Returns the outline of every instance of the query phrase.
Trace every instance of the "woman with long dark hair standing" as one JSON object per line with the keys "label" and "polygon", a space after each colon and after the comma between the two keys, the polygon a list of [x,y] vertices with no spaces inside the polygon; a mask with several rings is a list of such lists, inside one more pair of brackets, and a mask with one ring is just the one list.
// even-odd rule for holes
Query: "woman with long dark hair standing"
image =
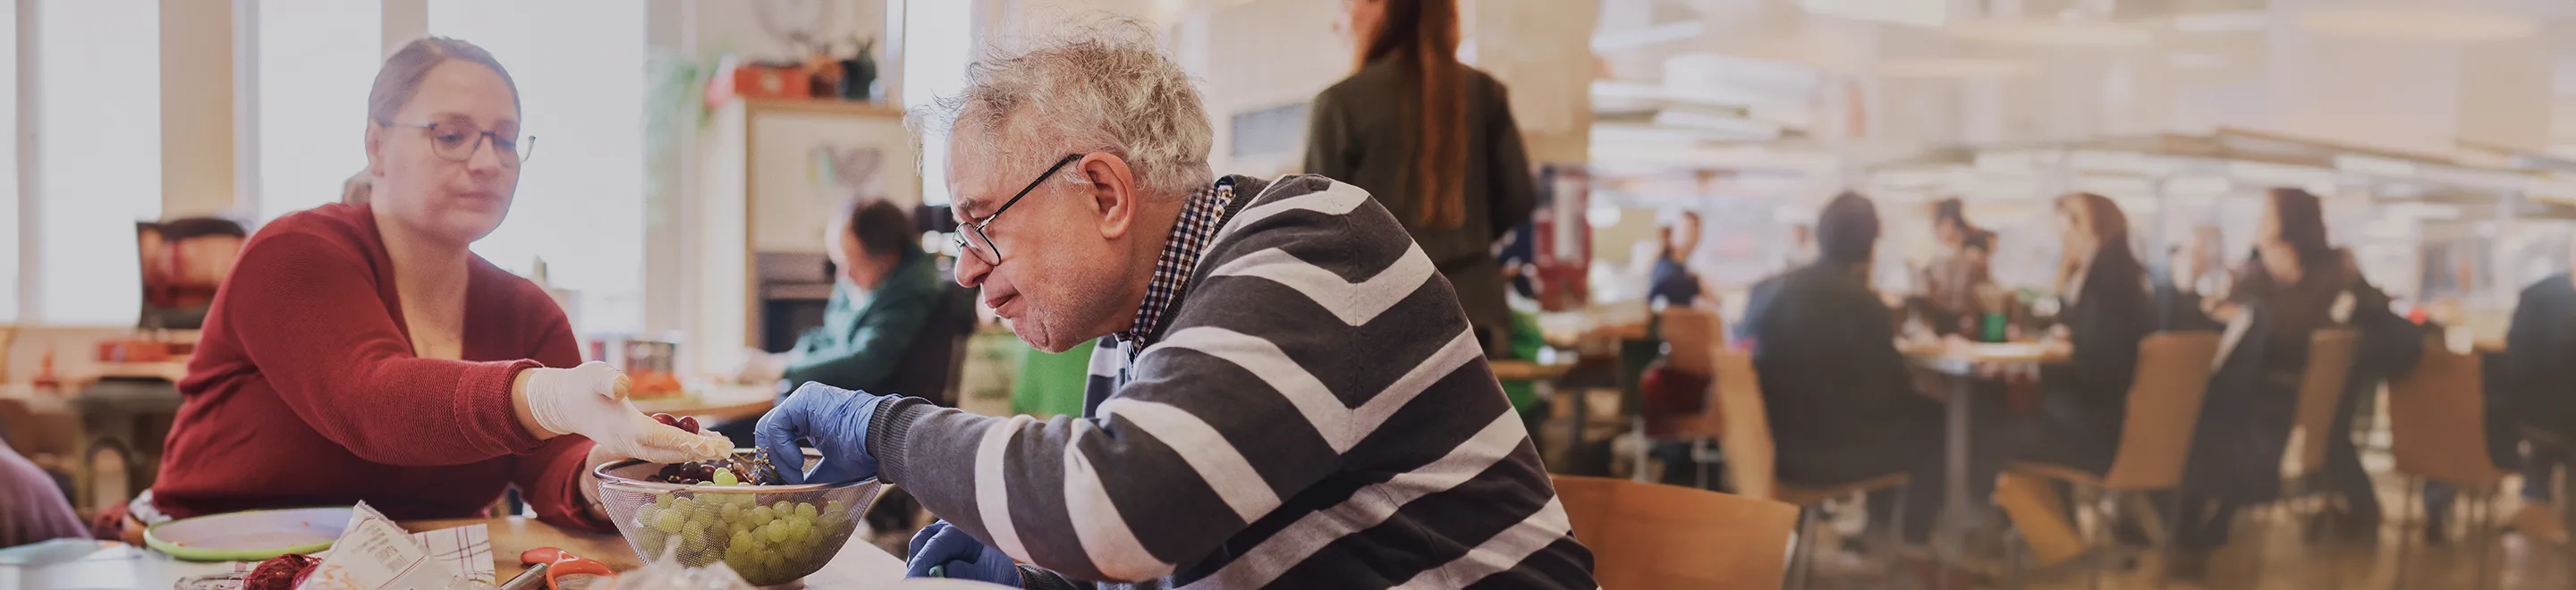
{"label": "woman with long dark hair standing", "polygon": [[1449,281],[1490,352],[1508,342],[1509,311],[1504,302],[1504,282],[1492,245],[1529,217],[1535,205],[1534,180],[1502,83],[1456,59],[1460,35],[1456,0],[1345,0],[1342,27],[1354,42],[1355,73],[1319,94],[1312,104],[1305,169],[1367,190],[1400,218],[1415,241]]}

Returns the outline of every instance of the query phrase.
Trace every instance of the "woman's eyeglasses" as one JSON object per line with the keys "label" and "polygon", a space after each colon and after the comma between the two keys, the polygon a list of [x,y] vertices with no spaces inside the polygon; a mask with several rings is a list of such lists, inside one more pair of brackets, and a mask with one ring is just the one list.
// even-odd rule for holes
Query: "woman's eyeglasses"
{"label": "woman's eyeglasses", "polygon": [[515,168],[528,159],[535,145],[536,136],[503,135],[498,132],[480,130],[469,124],[455,123],[396,123],[388,121],[381,123],[385,126],[424,129],[435,154],[443,159],[458,162],[467,162],[487,139],[494,149],[499,162],[503,167]]}
{"label": "woman's eyeglasses", "polygon": [[964,251],[972,253],[988,265],[999,264],[1001,256],[997,248],[985,234],[984,228],[990,224],[1003,212],[1042,185],[1047,179],[1066,166],[1082,158],[1084,154],[1071,154],[1061,159],[986,217],[979,221],[960,223],[959,230],[952,237],[952,242]]}

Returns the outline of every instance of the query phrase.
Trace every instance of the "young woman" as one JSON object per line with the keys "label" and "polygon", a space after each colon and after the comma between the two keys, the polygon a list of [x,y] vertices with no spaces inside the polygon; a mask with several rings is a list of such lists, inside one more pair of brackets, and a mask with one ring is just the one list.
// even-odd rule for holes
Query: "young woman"
{"label": "young woman", "polygon": [[1313,102],[1305,170],[1363,188],[1399,217],[1416,242],[1451,283],[1489,352],[1507,344],[1510,321],[1500,264],[1492,253],[1496,240],[1529,219],[1535,204],[1534,178],[1502,84],[1456,59],[1459,34],[1457,0],[1345,0],[1341,25],[1354,43],[1355,74],[1320,93]]}
{"label": "young woman", "polygon": [[508,212],[532,138],[521,137],[517,91],[506,70],[488,52],[463,41],[431,37],[411,42],[384,63],[371,92],[364,138],[374,190],[367,203],[329,203],[273,220],[248,243],[215,300],[181,391],[184,396],[154,490],[130,505],[133,523],[237,510],[366,502],[397,520],[478,516],[512,484],[548,523],[605,530],[588,467],[623,456],[665,462],[715,458],[731,445],[655,422],[624,400],[623,375],[601,363],[582,364],[567,318],[538,287],[470,253],[469,245],[494,231]]}
{"label": "young woman", "polygon": [[[2226,294],[2202,302],[2209,316],[2219,323],[2248,322],[2246,334],[2223,353],[2227,357],[2212,380],[2186,471],[2176,575],[2197,577],[2209,551],[2226,540],[2234,508],[2279,497],[2279,471],[2312,338],[2316,330],[2349,326],[2361,331],[2347,393],[2385,376],[2390,369],[2411,366],[2422,336],[2389,310],[2389,297],[2367,283],[2347,253],[2329,245],[2320,199],[2300,189],[2271,189],[2257,227],[2254,251],[2238,270]],[[2328,486],[2342,491],[2344,503],[2335,528],[2375,537],[2381,511],[2347,433],[2341,427],[2326,435]]]}
{"label": "young woman", "polygon": [[[2064,243],[2057,290],[2064,306],[2060,316],[2072,349],[2068,363],[2044,366],[2041,381],[2045,393],[2034,431],[2023,458],[2099,474],[2106,473],[2116,454],[2123,427],[2130,384],[2134,376],[2140,341],[2156,328],[2146,274],[2130,248],[2126,217],[2112,200],[2095,194],[2077,193],[2058,198],[2055,205],[2057,229]],[[2082,543],[2056,507],[2065,505],[2057,490],[2038,481],[2006,474],[1998,487],[1998,499],[2045,564],[2077,557]]]}

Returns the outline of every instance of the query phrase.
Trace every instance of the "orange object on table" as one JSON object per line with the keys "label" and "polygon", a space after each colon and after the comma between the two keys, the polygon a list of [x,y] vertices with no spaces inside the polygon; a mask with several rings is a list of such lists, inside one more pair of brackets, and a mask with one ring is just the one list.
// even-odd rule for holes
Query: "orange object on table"
{"label": "orange object on table", "polygon": [[569,575],[591,575],[614,578],[617,574],[609,566],[601,562],[580,557],[556,547],[547,546],[530,549],[521,553],[520,563],[527,566],[544,565],[548,568],[544,575],[548,590],[560,590],[559,578]]}
{"label": "orange object on table", "polygon": [[640,399],[657,399],[683,396],[684,388],[676,375],[664,372],[638,372],[629,374],[630,384],[629,397]]}

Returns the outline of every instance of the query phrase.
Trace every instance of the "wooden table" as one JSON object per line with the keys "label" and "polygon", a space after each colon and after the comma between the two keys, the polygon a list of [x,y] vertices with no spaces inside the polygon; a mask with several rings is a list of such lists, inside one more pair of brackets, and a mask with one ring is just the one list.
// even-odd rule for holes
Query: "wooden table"
{"label": "wooden table", "polygon": [[[407,530],[415,532],[481,524],[487,525],[497,577],[506,580],[522,571],[518,558],[525,550],[543,547],[556,547],[606,564],[619,571],[633,570],[644,565],[630,545],[618,534],[563,529],[526,517],[408,521],[399,523]],[[820,570],[804,579],[808,587],[820,590],[835,588],[865,588],[902,578],[905,566],[900,559],[854,536],[833,559]]]}
{"label": "wooden table", "polygon": [[1995,365],[2021,365],[2062,362],[2069,357],[2070,350],[2061,345],[2028,342],[1994,343],[1946,342],[1942,343],[1900,344],[1899,348],[1916,366],[1944,375],[1951,388],[1945,395],[1946,424],[1944,504],[1939,526],[1945,558],[1954,563],[1963,553],[1972,509],[1969,487],[1970,437],[1972,399],[1980,368]]}
{"label": "wooden table", "polygon": [[1541,363],[1523,360],[1495,360],[1488,363],[1497,380],[1503,381],[1546,381],[1560,378],[1567,374],[1576,365],[1569,363]]}
{"label": "wooden table", "polygon": [[637,409],[650,413],[663,413],[701,417],[720,422],[758,418],[774,406],[778,397],[775,387],[771,385],[751,385],[722,384],[697,387],[686,396],[660,399],[634,399]]}

